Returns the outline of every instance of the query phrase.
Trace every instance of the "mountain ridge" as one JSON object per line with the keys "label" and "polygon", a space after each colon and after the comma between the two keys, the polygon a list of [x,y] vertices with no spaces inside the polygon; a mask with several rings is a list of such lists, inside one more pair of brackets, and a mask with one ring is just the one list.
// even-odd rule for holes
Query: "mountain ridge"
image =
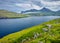
{"label": "mountain ridge", "polygon": [[28,14],[32,16],[32,15],[35,16],[60,16],[60,10],[58,11],[52,11],[47,8],[44,8],[40,10],[32,9],[24,11],[21,11],[21,14]]}
{"label": "mountain ridge", "polygon": [[33,9],[22,11],[20,12],[22,13],[33,12],[42,12],[40,11],[47,12],[55,12],[51,10],[50,10],[47,8],[42,8],[44,9],[36,10],[38,9]]}

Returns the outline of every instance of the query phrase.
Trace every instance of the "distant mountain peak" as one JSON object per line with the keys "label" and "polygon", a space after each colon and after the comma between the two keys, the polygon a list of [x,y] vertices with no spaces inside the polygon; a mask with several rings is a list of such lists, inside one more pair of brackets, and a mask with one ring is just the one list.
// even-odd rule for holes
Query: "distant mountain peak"
{"label": "distant mountain peak", "polygon": [[45,12],[46,11],[47,12],[52,10],[48,10],[50,9],[44,7],[44,8],[39,11],[41,11]]}
{"label": "distant mountain peak", "polygon": [[50,9],[44,7],[43,9],[48,10]]}

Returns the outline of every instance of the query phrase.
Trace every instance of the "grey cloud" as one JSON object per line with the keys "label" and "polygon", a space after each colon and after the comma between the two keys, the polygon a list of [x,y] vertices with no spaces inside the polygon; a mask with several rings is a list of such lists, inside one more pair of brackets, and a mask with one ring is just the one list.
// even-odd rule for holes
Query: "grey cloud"
{"label": "grey cloud", "polygon": [[[22,8],[19,6],[15,6],[16,2],[18,4],[24,4],[22,3],[27,4],[36,5],[42,7],[48,7],[50,9],[58,9],[56,10],[60,9],[60,1],[59,3],[60,0],[0,0],[0,9],[2,5],[2,8],[4,5],[4,8],[8,8],[7,5],[10,7],[10,4],[12,9],[14,7],[15,10],[16,8],[20,9],[25,10],[25,8]],[[48,2],[47,4],[45,3]],[[52,4],[50,4],[51,2]],[[42,4],[42,2],[43,2],[43,3]],[[54,2],[55,3],[53,3],[53,2]],[[32,6],[31,7],[32,9]],[[19,8],[19,7],[20,7],[20,8]]]}
{"label": "grey cloud", "polygon": [[43,0],[46,1],[50,1],[48,2],[56,1],[60,1],[60,0]]}

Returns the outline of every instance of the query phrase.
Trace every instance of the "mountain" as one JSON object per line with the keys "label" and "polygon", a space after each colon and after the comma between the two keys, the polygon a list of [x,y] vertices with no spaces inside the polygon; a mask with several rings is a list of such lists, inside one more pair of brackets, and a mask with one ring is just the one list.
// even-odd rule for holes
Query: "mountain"
{"label": "mountain", "polygon": [[54,12],[60,14],[60,10],[56,12]]}
{"label": "mountain", "polygon": [[39,11],[46,12],[54,12],[46,8],[44,8]]}
{"label": "mountain", "polygon": [[21,11],[21,13],[25,13],[32,12],[52,12],[52,11],[46,8],[44,8],[40,10],[32,9],[24,11]]}
{"label": "mountain", "polygon": [[27,15],[25,15],[13,12],[5,10],[0,10],[0,19],[3,18],[16,18],[27,17]]}
{"label": "mountain", "polygon": [[32,9],[31,10],[21,11],[21,13],[25,13],[32,12],[36,12],[40,10]]}
{"label": "mountain", "polygon": [[32,16],[60,16],[60,11],[56,11],[56,12],[50,10],[46,8],[44,8],[40,10],[32,9],[24,11],[21,11],[22,14],[28,14]]}
{"label": "mountain", "polygon": [[59,19],[55,19],[48,22],[46,22],[42,24],[28,28],[21,31],[10,34],[6,36],[1,39],[0,38],[0,43],[60,43],[60,17]]}

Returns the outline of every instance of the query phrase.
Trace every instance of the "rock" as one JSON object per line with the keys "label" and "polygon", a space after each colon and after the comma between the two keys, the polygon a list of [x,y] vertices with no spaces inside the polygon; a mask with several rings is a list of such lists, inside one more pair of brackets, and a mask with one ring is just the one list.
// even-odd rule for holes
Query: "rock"
{"label": "rock", "polygon": [[49,24],[45,25],[48,26],[49,29],[53,26]]}
{"label": "rock", "polygon": [[38,43],[43,43],[43,41],[39,41]]}
{"label": "rock", "polygon": [[27,40],[31,40],[28,36],[27,39]]}
{"label": "rock", "polygon": [[39,32],[38,34],[37,32],[37,36],[40,36]]}
{"label": "rock", "polygon": [[23,43],[27,40],[25,39],[23,39],[22,42]]}
{"label": "rock", "polygon": [[43,28],[44,33],[45,32],[48,32],[48,29],[47,28]]}

